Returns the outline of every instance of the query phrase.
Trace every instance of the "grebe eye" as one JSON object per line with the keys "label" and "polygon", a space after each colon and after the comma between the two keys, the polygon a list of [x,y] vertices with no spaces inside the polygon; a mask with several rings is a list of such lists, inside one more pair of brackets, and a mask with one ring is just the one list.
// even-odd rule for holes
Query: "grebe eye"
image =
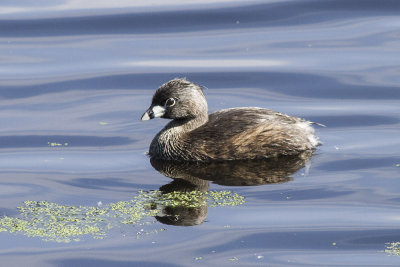
{"label": "grebe eye", "polygon": [[165,103],[165,107],[171,107],[175,105],[176,101],[174,98],[171,98],[167,99]]}

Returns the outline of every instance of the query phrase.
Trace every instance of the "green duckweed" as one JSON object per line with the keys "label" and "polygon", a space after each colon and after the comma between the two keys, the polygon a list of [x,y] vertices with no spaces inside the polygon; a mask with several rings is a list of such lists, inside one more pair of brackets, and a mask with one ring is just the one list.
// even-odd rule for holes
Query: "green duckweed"
{"label": "green duckweed", "polygon": [[64,143],[52,142],[47,142],[48,146],[53,147],[57,147],[68,146],[68,143]]}
{"label": "green duckweed", "polygon": [[390,255],[396,256],[400,256],[400,242],[392,242],[390,243],[386,243],[385,246],[385,252],[389,254]]}
{"label": "green duckweed", "polygon": [[6,232],[25,235],[29,237],[37,237],[47,241],[65,242],[80,241],[82,236],[90,236],[96,239],[102,239],[110,229],[124,225],[137,225],[143,223],[144,219],[157,215],[159,211],[156,207],[160,206],[169,207],[181,207],[194,208],[204,206],[236,206],[244,203],[244,198],[238,194],[227,191],[216,191],[202,192],[198,191],[184,192],[173,192],[164,194],[159,191],[141,192],[131,200],[112,203],[100,207],[86,206],[77,206],[61,205],[45,201],[25,201],[23,206],[17,208],[20,213],[18,217],[11,217],[5,216],[0,219],[0,232]]}

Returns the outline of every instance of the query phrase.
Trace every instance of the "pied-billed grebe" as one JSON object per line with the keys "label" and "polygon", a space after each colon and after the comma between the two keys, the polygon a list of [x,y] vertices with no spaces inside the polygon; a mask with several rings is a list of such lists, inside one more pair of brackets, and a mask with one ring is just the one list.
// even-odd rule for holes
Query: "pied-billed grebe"
{"label": "pied-billed grebe", "polygon": [[174,79],[159,87],[153,97],[151,105],[140,119],[147,120],[158,117],[172,119],[154,138],[149,149],[149,155],[157,159],[184,161],[238,160],[268,158],[284,155],[295,155],[308,150],[313,150],[319,143],[310,122],[305,120],[280,113],[268,109],[251,107],[225,109],[209,114],[206,99],[200,86],[185,79]]}

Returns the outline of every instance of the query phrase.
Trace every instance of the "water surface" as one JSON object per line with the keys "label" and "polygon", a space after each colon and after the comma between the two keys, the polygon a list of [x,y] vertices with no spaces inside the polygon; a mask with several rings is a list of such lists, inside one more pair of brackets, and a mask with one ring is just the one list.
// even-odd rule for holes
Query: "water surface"
{"label": "water surface", "polygon": [[[323,144],[304,165],[290,170],[272,180],[257,180],[257,172],[253,175],[252,185],[239,184],[210,175],[199,174],[196,168],[183,171],[184,175],[199,178],[204,190],[230,190],[245,197],[245,204],[233,207],[209,207],[196,226],[176,226],[148,217],[150,224],[112,228],[102,240],[82,235],[80,242],[59,243],[7,232],[0,233],[0,256],[6,266],[22,266],[28,262],[34,266],[143,266],[242,265],[301,266],[376,265],[399,266],[400,258],[385,251],[389,242],[400,242],[399,214],[400,194],[400,82],[399,1],[246,1],[194,1],[190,2],[172,1],[98,3],[94,6],[85,2],[63,1],[35,3],[3,1],[0,10],[0,211],[7,216],[19,216],[17,208],[27,200],[43,200],[64,205],[97,206],[100,200],[103,205],[132,199],[140,191],[174,188],[173,180],[154,169],[145,153],[152,138],[167,121],[160,119],[142,123],[138,120],[149,104],[154,90],[164,82],[175,77],[185,77],[204,86],[210,111],[231,107],[248,106],[266,107],[321,123],[328,127],[315,127]],[[262,173],[271,175],[271,170],[250,167]]]}

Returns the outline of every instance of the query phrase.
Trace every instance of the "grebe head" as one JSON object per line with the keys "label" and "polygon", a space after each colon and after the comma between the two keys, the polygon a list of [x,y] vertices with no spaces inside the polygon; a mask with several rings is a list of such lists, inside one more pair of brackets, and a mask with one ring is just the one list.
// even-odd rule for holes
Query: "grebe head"
{"label": "grebe head", "polygon": [[186,119],[192,119],[203,116],[207,116],[208,112],[208,108],[206,100],[202,90],[200,86],[184,79],[173,79],[158,88],[153,97],[151,105],[143,115],[142,114],[141,120],[148,120],[159,117],[159,118],[163,118],[179,120]]}

